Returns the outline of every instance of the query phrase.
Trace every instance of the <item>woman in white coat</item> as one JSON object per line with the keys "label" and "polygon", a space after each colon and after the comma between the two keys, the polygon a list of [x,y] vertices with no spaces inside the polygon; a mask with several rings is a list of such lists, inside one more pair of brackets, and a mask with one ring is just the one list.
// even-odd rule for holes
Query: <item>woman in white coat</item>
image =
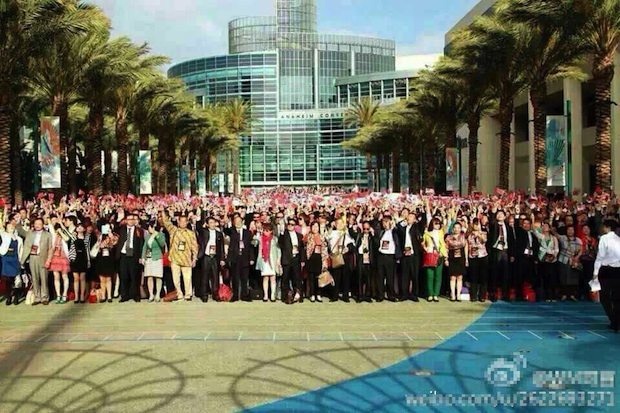
{"label": "woman in white coat", "polygon": [[[274,235],[272,226],[268,224],[264,224],[262,233],[256,235],[258,242],[258,256],[256,265],[256,269],[261,272],[263,280],[263,291],[264,293],[263,302],[269,301],[276,302],[276,276],[282,275],[281,256],[281,251],[278,245],[278,239]],[[271,294],[269,294],[269,288],[271,288]]]}

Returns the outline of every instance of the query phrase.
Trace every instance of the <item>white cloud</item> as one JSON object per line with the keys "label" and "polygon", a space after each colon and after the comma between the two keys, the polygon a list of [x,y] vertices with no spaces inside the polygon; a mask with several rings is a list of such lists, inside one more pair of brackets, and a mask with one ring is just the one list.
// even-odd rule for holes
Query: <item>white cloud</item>
{"label": "white cloud", "polygon": [[431,66],[435,64],[442,55],[443,54],[422,54],[420,55],[412,55],[402,56],[400,55],[396,57],[396,70],[417,70],[425,68],[427,66]]}
{"label": "white cloud", "polygon": [[438,32],[434,33],[427,33],[417,36],[414,42],[410,44],[401,45],[397,45],[397,54],[400,55],[425,54],[434,54],[443,52],[445,40],[444,38],[445,34],[442,32]]}

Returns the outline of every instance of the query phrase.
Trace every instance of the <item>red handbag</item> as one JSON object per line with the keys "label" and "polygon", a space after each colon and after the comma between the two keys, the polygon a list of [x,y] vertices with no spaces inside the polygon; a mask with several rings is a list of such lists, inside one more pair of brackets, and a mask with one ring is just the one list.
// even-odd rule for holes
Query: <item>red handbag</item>
{"label": "red handbag", "polygon": [[169,254],[168,252],[164,252],[162,256],[162,262],[164,267],[170,267],[171,265],[170,259],[169,258]]}
{"label": "red handbag", "polygon": [[221,284],[218,291],[218,297],[220,301],[225,302],[229,302],[232,298],[232,292],[231,288],[227,285],[225,284]]}
{"label": "red handbag", "polygon": [[437,267],[439,263],[440,255],[438,251],[437,252],[437,247],[434,238],[431,237],[432,242],[434,247],[433,252],[429,253],[428,252],[424,252],[422,259],[422,267],[425,268],[430,268]]}
{"label": "red handbag", "polygon": [[422,265],[424,268],[428,268],[437,267],[439,262],[440,256],[441,255],[437,252],[435,251],[431,253],[425,252],[423,255]]}

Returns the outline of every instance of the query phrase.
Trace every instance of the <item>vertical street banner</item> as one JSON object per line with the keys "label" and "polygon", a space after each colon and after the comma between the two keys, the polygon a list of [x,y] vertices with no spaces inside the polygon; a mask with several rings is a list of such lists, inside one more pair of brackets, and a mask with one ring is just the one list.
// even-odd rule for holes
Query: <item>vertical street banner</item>
{"label": "vertical street banner", "polygon": [[234,187],[234,174],[232,173],[228,173],[227,176],[227,182],[226,189],[229,193],[233,193],[235,192]]}
{"label": "vertical street banner", "polygon": [[190,173],[190,166],[188,165],[182,165],[180,169],[180,191],[183,195],[187,196],[191,196]]}
{"label": "vertical street banner", "polygon": [[459,171],[458,156],[458,152],[457,148],[446,148],[446,190],[454,192],[459,190]]}
{"label": "vertical street banner", "polygon": [[197,185],[198,195],[201,196],[206,196],[207,191],[206,184],[206,169],[201,169],[197,171]]}
{"label": "vertical street banner", "polygon": [[403,161],[400,165],[400,180],[401,192],[408,193],[409,191],[409,163]]}
{"label": "vertical street banner", "polygon": [[380,169],[379,180],[379,191],[382,192],[387,190],[388,180],[387,173],[387,169],[383,168]]}
{"label": "vertical street banner", "polygon": [[219,183],[218,181],[219,187],[219,192],[221,193],[225,193],[226,189],[226,182],[225,175],[224,173],[220,173],[219,176]]}
{"label": "vertical street banner", "polygon": [[148,195],[152,194],[152,178],[151,155],[151,150],[139,150],[138,166],[139,186],[139,191],[140,195]]}
{"label": "vertical street banner", "polygon": [[367,182],[369,192],[374,192],[375,190],[375,175],[374,171],[372,171],[368,173]]}
{"label": "vertical street banner", "polygon": [[41,117],[40,122],[41,136],[40,140],[39,157],[39,162],[41,170],[41,179],[42,189],[54,189],[61,188],[61,161],[60,138],[60,117]]}
{"label": "vertical street banner", "polygon": [[564,116],[547,116],[547,120],[545,149],[547,172],[547,187],[564,187],[566,184],[567,148],[567,137],[566,120]]}

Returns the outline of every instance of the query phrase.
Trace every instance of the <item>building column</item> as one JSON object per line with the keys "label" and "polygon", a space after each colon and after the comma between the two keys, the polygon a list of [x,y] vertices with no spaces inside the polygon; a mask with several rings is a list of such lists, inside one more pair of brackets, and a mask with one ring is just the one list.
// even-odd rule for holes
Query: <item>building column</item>
{"label": "building column", "polygon": [[612,84],[612,95],[611,100],[617,103],[617,105],[612,105],[612,130],[611,155],[612,177],[612,185],[616,193],[620,188],[620,105],[620,79],[620,54],[616,53],[614,60],[615,66],[615,75]]}
{"label": "building column", "polygon": [[531,193],[536,191],[535,159],[534,130],[534,112],[530,97],[528,92],[528,160],[529,158],[528,170],[529,182],[528,186]]}
{"label": "building column", "polygon": [[478,153],[478,182],[477,189],[482,192],[487,193],[492,193],[499,184],[499,172],[500,142],[499,136],[500,128],[499,122],[490,116],[484,116],[481,121],[478,137],[479,142]]}
{"label": "building column", "polygon": [[[570,111],[571,115],[570,120],[571,165],[570,166],[571,180],[569,183],[569,196],[573,190],[578,189],[584,192],[583,171],[583,123],[582,100],[582,85],[580,81],[573,79],[564,79],[565,116],[568,116],[568,102],[570,102]],[[567,127],[568,125],[568,117],[567,119]]]}

